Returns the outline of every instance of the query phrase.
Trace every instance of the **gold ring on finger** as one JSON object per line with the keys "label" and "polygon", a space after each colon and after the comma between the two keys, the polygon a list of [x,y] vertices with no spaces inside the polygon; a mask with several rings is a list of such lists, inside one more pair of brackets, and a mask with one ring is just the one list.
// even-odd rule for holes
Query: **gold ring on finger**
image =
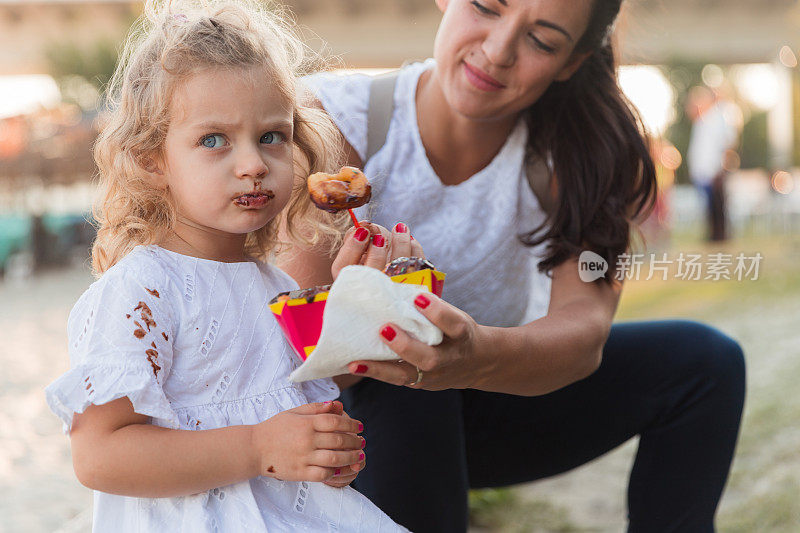
{"label": "gold ring on finger", "polygon": [[417,371],[417,376],[415,381],[411,382],[408,386],[414,386],[418,385],[422,382],[423,378],[423,372],[419,367],[415,367]]}

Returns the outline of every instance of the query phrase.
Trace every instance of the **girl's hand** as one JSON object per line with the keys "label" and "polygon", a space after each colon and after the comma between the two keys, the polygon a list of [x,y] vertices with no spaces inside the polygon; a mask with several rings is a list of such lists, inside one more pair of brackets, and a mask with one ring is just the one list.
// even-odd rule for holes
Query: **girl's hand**
{"label": "girl's hand", "polygon": [[[428,390],[459,389],[469,388],[476,380],[479,366],[476,356],[477,337],[479,332],[478,325],[469,315],[432,294],[421,294],[414,301],[416,308],[444,333],[443,342],[436,346],[429,346],[415,339],[394,324],[385,324],[380,331],[381,340],[401,357],[401,361],[354,361],[347,366],[351,374],[375,379],[396,385]],[[422,379],[418,382],[418,368],[422,373]]]}
{"label": "girl's hand", "polygon": [[345,235],[344,242],[332,264],[330,272],[335,280],[342,268],[349,265],[363,265],[382,270],[387,263],[398,257],[424,257],[424,253],[418,241],[414,240],[405,224],[397,223],[391,232],[382,226],[361,221],[362,228],[350,228]]}
{"label": "girl's hand", "polygon": [[363,451],[364,439],[357,435],[363,430],[363,424],[345,415],[340,402],[327,402],[303,405],[280,413],[253,427],[252,443],[261,475],[283,480],[326,482],[336,483],[354,476],[363,467],[365,456]]}
{"label": "girl's hand", "polygon": [[[342,468],[340,473],[329,480],[324,481],[325,484],[336,488],[341,488],[350,485],[355,479],[360,471],[364,469],[365,465],[365,459],[362,459],[360,463]],[[332,411],[349,418],[349,415],[344,411],[342,402],[334,401],[332,404]],[[360,436],[362,449],[364,448],[366,444],[364,438]]]}

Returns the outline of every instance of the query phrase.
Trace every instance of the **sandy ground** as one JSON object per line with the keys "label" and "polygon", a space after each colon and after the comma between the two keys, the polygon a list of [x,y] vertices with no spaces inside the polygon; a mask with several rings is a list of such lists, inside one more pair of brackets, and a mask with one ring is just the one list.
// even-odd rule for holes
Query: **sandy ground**
{"label": "sandy ground", "polygon": [[[68,438],[61,433],[61,424],[47,408],[43,393],[44,387],[67,369],[66,322],[71,306],[93,279],[84,269],[73,268],[41,274],[25,282],[0,282],[0,329],[4,334],[0,357],[3,370],[0,379],[0,503],[0,532],[87,531],[91,521],[91,492],[76,481],[71,467]],[[778,376],[798,376],[798,360],[800,301],[796,298],[789,298],[761,308],[737,312],[710,322],[740,340],[748,357],[750,426],[746,417],[745,432],[758,430],[759,402],[753,398],[769,398]],[[569,522],[581,530],[611,532],[624,530],[626,480],[636,443],[632,441],[596,461],[565,475],[524,486],[519,493],[526,498],[545,500],[568,511]],[[745,438],[734,466],[734,473],[719,514],[733,513],[761,490],[767,494],[772,482],[790,474],[800,481],[800,430],[788,427],[777,436],[755,447]],[[776,462],[774,457],[784,457],[786,461]]]}
{"label": "sandy ground", "polygon": [[66,340],[66,322],[72,305],[93,280],[86,270],[74,268],[38,275],[24,282],[0,282],[0,329],[4,334],[0,357],[3,370],[0,389],[0,491],[4,495],[0,500],[0,531],[19,532],[55,531],[68,526],[76,518],[83,525],[77,530],[87,530],[91,520],[85,511],[91,507],[91,491],[79,485],[72,471],[68,438],[62,432],[60,421],[49,411],[44,398],[43,388],[68,368]]}

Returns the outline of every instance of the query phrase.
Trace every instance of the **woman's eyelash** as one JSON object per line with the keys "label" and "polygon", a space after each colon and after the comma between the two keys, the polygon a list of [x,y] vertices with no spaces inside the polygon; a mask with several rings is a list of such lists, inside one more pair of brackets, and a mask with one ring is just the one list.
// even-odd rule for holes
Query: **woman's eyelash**
{"label": "woman's eyelash", "polygon": [[478,2],[474,0],[471,3],[480,13],[485,14],[496,14]]}
{"label": "woman's eyelash", "polygon": [[[547,45],[533,35],[531,33],[530,38],[534,41],[535,45],[543,51],[547,53],[551,53],[555,52],[555,48]],[[495,12],[487,8],[476,0],[472,0],[471,3],[479,13],[486,15],[496,15]]]}
{"label": "woman's eyelash", "polygon": [[548,53],[553,53],[556,49],[552,47],[547,45],[533,35],[530,35],[531,39],[534,41],[535,45],[544,51]]}

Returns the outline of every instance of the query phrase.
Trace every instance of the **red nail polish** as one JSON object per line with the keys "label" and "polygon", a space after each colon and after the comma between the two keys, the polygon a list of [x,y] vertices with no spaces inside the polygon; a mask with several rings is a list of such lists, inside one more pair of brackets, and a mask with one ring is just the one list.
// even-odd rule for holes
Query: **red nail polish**
{"label": "red nail polish", "polygon": [[407,233],[408,229],[406,225],[400,222],[401,223],[397,223],[393,230],[398,233]]}
{"label": "red nail polish", "polygon": [[362,449],[365,448],[366,442],[364,438],[362,437],[361,447]]}
{"label": "red nail polish", "polygon": [[362,242],[369,236],[369,230],[363,227],[360,227],[355,231],[354,236],[355,240]]}
{"label": "red nail polish", "polygon": [[384,237],[380,234],[375,234],[377,235],[374,235],[372,240],[372,244],[377,247],[383,247],[385,243],[385,241]]}
{"label": "red nail polish", "polygon": [[360,461],[364,460],[365,456],[365,455],[362,451],[359,455],[359,461]]}
{"label": "red nail polish", "polygon": [[336,469],[335,470],[334,475],[340,475],[341,471],[342,470],[338,468]]}
{"label": "red nail polish", "polygon": [[391,341],[394,339],[396,335],[396,331],[390,326],[386,326],[381,330],[381,334],[386,340]]}
{"label": "red nail polish", "polygon": [[415,298],[414,303],[419,307],[423,309],[427,308],[429,306],[430,302],[429,298],[424,295],[420,294]]}
{"label": "red nail polish", "polygon": [[359,423],[358,426],[358,430],[359,432],[363,431],[364,425],[363,427],[363,423]]}
{"label": "red nail polish", "polygon": [[360,364],[359,364],[356,369],[355,372],[355,374],[362,374],[367,372],[368,368],[366,365]]}

